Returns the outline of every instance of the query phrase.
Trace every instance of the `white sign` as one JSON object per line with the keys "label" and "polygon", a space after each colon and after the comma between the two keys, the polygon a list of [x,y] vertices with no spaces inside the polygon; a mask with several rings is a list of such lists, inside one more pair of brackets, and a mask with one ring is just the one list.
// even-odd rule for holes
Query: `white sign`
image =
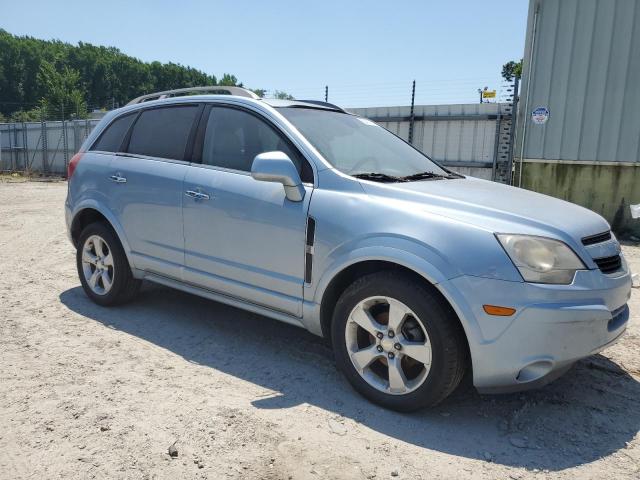
{"label": "white sign", "polygon": [[533,110],[531,114],[533,123],[541,125],[546,123],[548,121],[550,113],[546,107],[538,107]]}

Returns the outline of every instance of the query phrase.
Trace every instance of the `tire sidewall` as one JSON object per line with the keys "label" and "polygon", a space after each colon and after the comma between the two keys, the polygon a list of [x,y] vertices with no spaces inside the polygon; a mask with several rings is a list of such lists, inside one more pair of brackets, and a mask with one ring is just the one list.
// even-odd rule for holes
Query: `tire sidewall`
{"label": "tire sidewall", "polygon": [[[437,403],[440,399],[442,390],[447,382],[445,375],[445,351],[448,347],[442,324],[450,321],[450,314],[442,304],[441,300],[427,289],[416,286],[400,276],[372,274],[357,281],[343,293],[336,305],[332,325],[332,342],[337,365],[357,391],[373,401],[387,408],[402,411],[409,411]],[[367,383],[352,364],[345,340],[345,331],[349,315],[358,303],[368,297],[385,296],[401,301],[417,315],[425,329],[430,341],[432,350],[432,363],[426,379],[415,391],[402,395],[394,395],[383,393]]]}
{"label": "tire sidewall", "polygon": [[[117,303],[121,292],[126,283],[127,279],[126,275],[131,271],[123,249],[117,237],[111,228],[101,223],[93,223],[84,228],[79,237],[77,245],[76,258],[76,263],[78,274],[83,288],[86,294],[96,303],[105,306]],[[84,274],[82,263],[82,254],[85,242],[92,234],[101,237],[107,244],[113,258],[114,271],[112,288],[104,295],[100,295],[94,292],[89,286]]]}

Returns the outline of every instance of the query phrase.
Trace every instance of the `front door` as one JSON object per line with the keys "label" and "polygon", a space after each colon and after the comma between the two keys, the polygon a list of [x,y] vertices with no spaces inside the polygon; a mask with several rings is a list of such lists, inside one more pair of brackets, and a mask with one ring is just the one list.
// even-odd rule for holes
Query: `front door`
{"label": "front door", "polygon": [[286,198],[282,184],[255,181],[249,173],[254,156],[267,151],[285,151],[300,167],[305,160],[275,128],[254,114],[237,108],[215,106],[205,115],[206,127],[202,142],[201,164],[189,166],[184,183],[185,195],[183,211],[185,250],[185,281],[260,305],[297,316],[301,315],[304,278],[304,259],[306,222],[312,187],[307,185],[305,197],[302,202],[291,202]]}

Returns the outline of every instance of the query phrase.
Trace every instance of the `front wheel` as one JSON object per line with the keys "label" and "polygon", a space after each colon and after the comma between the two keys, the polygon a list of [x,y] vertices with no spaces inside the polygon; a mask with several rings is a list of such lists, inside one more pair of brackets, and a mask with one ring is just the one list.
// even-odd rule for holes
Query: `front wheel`
{"label": "front wheel", "polygon": [[83,229],[78,240],[76,257],[78,274],[83,288],[88,297],[99,305],[108,306],[123,303],[133,298],[138,291],[141,282],[133,277],[131,270],[124,251],[117,237],[111,228],[102,223],[92,223]]}
{"label": "front wheel", "polygon": [[466,347],[462,329],[453,311],[431,287],[399,272],[388,271],[371,274],[360,278],[345,290],[336,305],[332,325],[332,340],[337,364],[355,389],[370,400],[387,408],[402,411],[409,411],[439,403],[457,387],[464,373],[466,361]]}

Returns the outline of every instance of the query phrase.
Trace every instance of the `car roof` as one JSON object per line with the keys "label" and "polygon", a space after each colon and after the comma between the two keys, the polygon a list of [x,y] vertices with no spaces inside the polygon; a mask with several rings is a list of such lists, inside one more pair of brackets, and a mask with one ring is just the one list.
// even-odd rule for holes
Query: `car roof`
{"label": "car roof", "polygon": [[[133,105],[129,105],[126,107],[136,107],[141,108],[165,104],[182,103],[188,102],[207,101],[211,102],[229,99],[240,99],[245,103],[260,103],[268,105],[275,108],[304,108],[345,112],[341,107],[329,103],[312,100],[292,100],[270,99],[252,99],[231,95],[189,95],[155,100],[151,100]],[[137,108],[130,108],[133,110]]]}
{"label": "car roof", "polygon": [[336,105],[327,102],[312,100],[292,100],[270,99],[261,99],[262,101],[275,108],[297,107],[298,108],[313,108],[327,110],[337,110],[342,111],[342,108]]}
{"label": "car roof", "polygon": [[199,100],[220,100],[219,96],[241,98],[245,101],[248,99],[261,102],[275,108],[297,107],[298,108],[313,108],[325,110],[332,110],[345,112],[344,110],[336,105],[324,101],[316,100],[304,100],[264,99],[258,96],[255,92],[240,86],[232,86],[211,85],[207,86],[198,86],[181,88],[145,94],[134,99],[127,103],[126,107],[151,103],[155,105],[166,103],[170,100],[175,100],[181,98],[190,98],[185,101],[194,100],[195,96]]}

